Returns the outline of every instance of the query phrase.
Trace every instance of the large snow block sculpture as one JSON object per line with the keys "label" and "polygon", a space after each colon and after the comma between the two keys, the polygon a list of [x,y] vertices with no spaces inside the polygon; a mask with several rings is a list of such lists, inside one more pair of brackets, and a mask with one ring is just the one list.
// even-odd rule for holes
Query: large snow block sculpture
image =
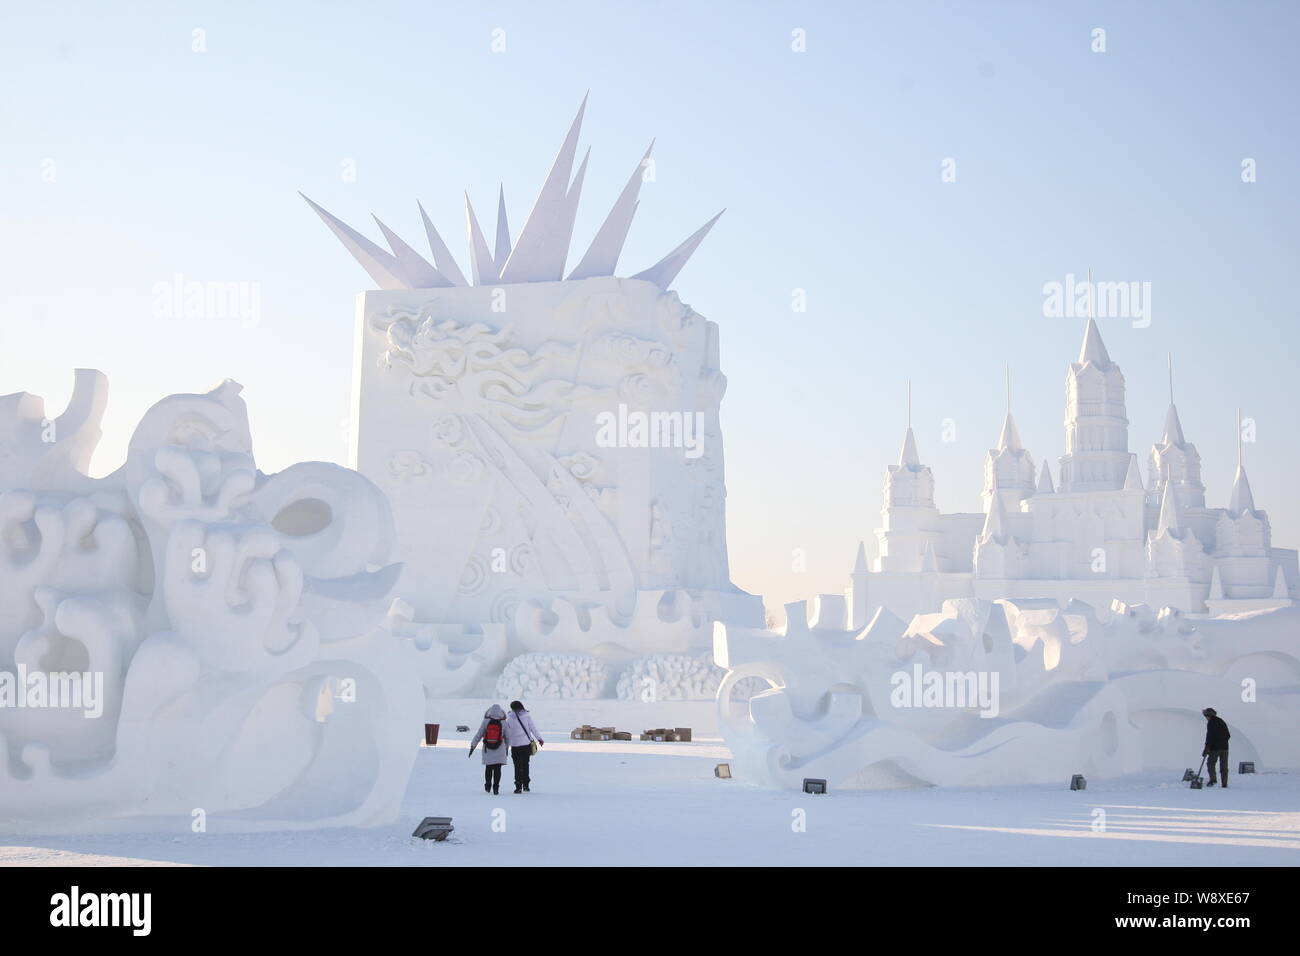
{"label": "large snow block sculpture", "polygon": [[413,734],[424,712],[423,668],[416,646],[381,625],[401,567],[389,563],[393,519],[383,495],[366,479],[338,465],[303,462],[271,476],[256,470],[240,386],[228,381],[207,394],[173,395],[152,406],[133,433],[125,465],[108,477],[93,480],[85,473],[105,406],[107,383],[102,373],[79,369],[69,411],[49,421],[39,398],[24,394],[0,397],[0,540],[0,829],[44,832],[95,826],[228,830],[382,824],[396,819],[417,748]]}
{"label": "large snow block sculpture", "polygon": [[355,467],[387,492],[398,522],[398,557],[406,567],[398,590],[421,620],[506,623],[523,651],[682,651],[707,647],[711,619],[755,619],[759,602],[731,587],[726,553],[722,448],[717,414],[726,381],[718,369],[717,327],[648,281],[596,277],[575,282],[522,284],[508,287],[369,292],[359,300]]}
{"label": "large snow block sculpture", "polygon": [[[406,566],[397,590],[409,628],[451,625],[506,628],[506,659],[526,654],[586,654],[608,661],[614,673],[639,654],[707,652],[713,620],[761,626],[762,602],[731,585],[726,548],[724,473],[718,408],[727,382],[719,367],[718,327],[682,303],[668,287],[716,221],[716,216],[652,266],[625,279],[614,274],[650,163],[648,149],[576,266],[565,277],[565,265],[586,170],[586,158],[573,173],[585,100],[522,228],[512,240],[501,191],[492,247],[466,198],[469,280],[421,208],[432,263],[380,222],[390,253],[312,202],[313,208],[379,286],[359,297],[355,344],[352,465],[387,493],[397,522],[396,558]],[[460,644],[457,681],[488,693],[502,665],[492,648]]]}

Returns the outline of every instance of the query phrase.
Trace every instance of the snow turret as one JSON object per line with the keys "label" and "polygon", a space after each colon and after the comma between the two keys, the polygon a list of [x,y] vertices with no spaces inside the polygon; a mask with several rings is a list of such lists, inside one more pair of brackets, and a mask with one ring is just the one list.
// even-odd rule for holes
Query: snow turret
{"label": "snow turret", "polygon": [[1071,363],[1067,374],[1066,433],[1066,454],[1060,458],[1060,489],[1061,493],[1119,490],[1123,487],[1129,465],[1129,458],[1124,376],[1119,367],[1111,361],[1094,320],[1089,318],[1077,363]]}
{"label": "snow turret", "polygon": [[1245,511],[1255,511],[1253,496],[1247,475],[1243,465],[1239,464],[1235,473],[1228,510],[1238,515]]}
{"label": "snow turret", "polygon": [[888,466],[884,489],[881,527],[876,530],[877,548],[876,571],[919,572],[924,557],[927,541],[938,536],[939,513],[934,502],[934,479],[930,468],[921,463],[911,423],[909,386],[909,410],[907,427],[898,463]]}
{"label": "snow turret", "polygon": [[1090,317],[1086,325],[1084,338],[1081,347],[1077,364],[1081,366],[1091,363],[1102,371],[1108,371],[1111,365],[1111,361],[1094,319]]}
{"label": "snow turret", "polygon": [[1042,465],[1040,476],[1036,492],[1038,495],[1056,493],[1053,483],[1048,462],[1044,461]]}
{"label": "snow turret", "polygon": [[1196,535],[1190,528],[1184,529],[1178,498],[1171,484],[1166,484],[1162,495],[1159,516],[1156,529],[1149,533],[1147,548],[1147,579],[1175,579],[1180,581],[1201,583],[1206,580],[1207,562],[1203,547]]}
{"label": "snow turret", "polygon": [[1010,385],[1008,372],[1008,384],[1007,409],[996,448],[989,450],[985,460],[983,497],[985,512],[990,510],[992,497],[999,496],[1007,511],[1020,512],[1020,502],[1034,493],[1036,469],[1032,458],[1022,444],[1010,407]]}
{"label": "snow turret", "polygon": [[975,543],[973,554],[973,570],[976,578],[1006,579],[1020,577],[1022,570],[1022,558],[1020,544],[1009,534],[1007,516],[1000,496],[994,495],[982,530]]}
{"label": "snow turret", "polygon": [[1153,507],[1161,498],[1165,484],[1172,482],[1183,509],[1205,507],[1205,488],[1201,478],[1201,459],[1194,445],[1186,441],[1180,419],[1173,400],[1172,361],[1170,361],[1170,402],[1166,414],[1162,436],[1152,447],[1148,463],[1150,494],[1149,502]]}

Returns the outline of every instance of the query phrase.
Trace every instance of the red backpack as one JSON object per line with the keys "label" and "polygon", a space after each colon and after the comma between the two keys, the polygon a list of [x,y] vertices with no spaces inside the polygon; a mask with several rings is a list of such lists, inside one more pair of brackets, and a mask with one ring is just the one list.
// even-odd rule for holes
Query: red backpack
{"label": "red backpack", "polygon": [[493,718],[488,721],[484,734],[483,739],[485,749],[489,749],[494,750],[500,748],[502,741],[502,723],[500,719]]}

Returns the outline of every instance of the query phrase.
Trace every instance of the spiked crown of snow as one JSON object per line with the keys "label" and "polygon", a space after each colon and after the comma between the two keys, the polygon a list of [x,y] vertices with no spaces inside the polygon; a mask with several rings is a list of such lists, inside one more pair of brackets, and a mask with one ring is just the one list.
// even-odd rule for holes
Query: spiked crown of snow
{"label": "spiked crown of snow", "polygon": [[[590,150],[570,181],[586,102],[585,97],[517,240],[512,245],[505,210],[503,187],[499,193],[494,248],[490,251],[468,196],[464,198],[473,286],[562,280]],[[377,245],[305,196],[306,200],[382,290],[470,286],[421,204],[420,211],[434,262],[430,262],[375,217],[391,252]],[[637,207],[644,166],[654,145],[652,141],[577,266],[566,277],[571,280],[613,275]],[[653,266],[630,277],[649,281],[666,290],[722,213],[718,214]]]}

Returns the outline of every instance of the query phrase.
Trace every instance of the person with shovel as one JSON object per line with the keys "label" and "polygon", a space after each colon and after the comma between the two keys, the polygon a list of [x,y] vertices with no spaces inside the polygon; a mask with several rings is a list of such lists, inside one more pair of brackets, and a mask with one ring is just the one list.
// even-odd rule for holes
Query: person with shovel
{"label": "person with shovel", "polygon": [[1218,760],[1222,788],[1228,788],[1228,753],[1230,734],[1228,727],[1213,708],[1205,708],[1202,713],[1207,718],[1207,732],[1203,752],[1208,764],[1209,777],[1208,786],[1213,788],[1216,784],[1215,760]]}

